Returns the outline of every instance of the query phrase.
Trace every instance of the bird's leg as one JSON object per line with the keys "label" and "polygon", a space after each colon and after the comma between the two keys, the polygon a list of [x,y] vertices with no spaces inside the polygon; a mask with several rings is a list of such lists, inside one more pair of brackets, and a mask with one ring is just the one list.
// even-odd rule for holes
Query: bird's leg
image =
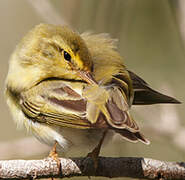
{"label": "bird's leg", "polygon": [[107,133],[107,131],[106,129],[103,133],[103,134],[98,144],[93,150],[92,152],[88,153],[87,157],[91,157],[94,163],[94,167],[96,171],[97,168],[98,166],[98,159],[100,152],[100,150],[104,140]]}
{"label": "bird's leg", "polygon": [[51,150],[49,154],[49,157],[56,161],[57,163],[57,165],[60,172],[61,166],[61,165],[59,157],[57,152],[56,149],[58,143],[56,140],[55,143]]}

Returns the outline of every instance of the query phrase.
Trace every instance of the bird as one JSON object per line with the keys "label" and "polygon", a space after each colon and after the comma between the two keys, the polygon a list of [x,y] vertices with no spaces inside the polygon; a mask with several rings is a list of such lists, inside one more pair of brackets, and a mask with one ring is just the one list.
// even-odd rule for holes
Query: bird
{"label": "bird", "polygon": [[[107,33],[95,34],[87,32],[81,34],[66,26],[47,24],[39,24],[27,33],[20,42],[11,56],[9,63],[9,68],[6,80],[5,94],[8,106],[18,127],[24,127],[30,132],[39,140],[53,147],[50,154],[56,154],[56,146],[64,152],[73,147],[84,147],[89,150],[93,150],[87,155],[98,158],[103,141],[107,137],[115,133],[119,134],[122,138],[134,143],[139,141],[147,145],[151,142],[141,133],[139,126],[130,114],[130,109],[132,105],[146,105],[160,103],[181,103],[173,97],[164,95],[153,89],[140,77],[131,71],[127,69],[122,58],[117,49],[116,40],[111,38]],[[106,141],[110,141],[109,137]]]}

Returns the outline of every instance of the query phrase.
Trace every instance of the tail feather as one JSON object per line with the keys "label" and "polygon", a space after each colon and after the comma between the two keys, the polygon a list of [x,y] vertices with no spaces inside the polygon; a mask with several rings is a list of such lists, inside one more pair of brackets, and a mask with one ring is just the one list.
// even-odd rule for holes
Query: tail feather
{"label": "tail feather", "polygon": [[165,95],[154,90],[148,87],[146,89],[138,90],[138,91],[136,90],[134,94],[134,99],[133,104],[136,105],[147,105],[151,104],[166,103],[176,104],[180,104],[181,102],[172,97]]}
{"label": "tail feather", "polygon": [[142,133],[138,132],[134,133],[129,131],[125,129],[120,130],[116,129],[115,132],[120,134],[123,138],[131,142],[135,143],[139,141],[147,145],[151,144],[150,143],[150,141],[146,138],[145,137]]}
{"label": "tail feather", "polygon": [[128,71],[133,83],[134,95],[133,105],[147,105],[152,104],[165,103],[180,104],[181,102],[172,97],[165,95],[157,91],[152,89],[144,80],[134,73],[130,71]]}

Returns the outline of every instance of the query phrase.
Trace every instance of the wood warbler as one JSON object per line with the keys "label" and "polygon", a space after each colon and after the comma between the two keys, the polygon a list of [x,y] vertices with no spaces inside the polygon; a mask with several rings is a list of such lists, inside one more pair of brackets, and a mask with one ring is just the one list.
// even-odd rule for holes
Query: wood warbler
{"label": "wood warbler", "polygon": [[45,24],[40,24],[31,30],[22,40],[18,45],[11,57],[9,65],[9,69],[6,81],[6,96],[8,105],[18,126],[25,126],[27,130],[31,131],[38,139],[50,145],[54,145],[57,142],[60,147],[64,150],[71,146],[83,146],[89,149],[96,146],[98,153],[106,133],[113,132],[118,133],[125,139],[132,142],[142,141],[145,145],[150,143],[144,136],[130,114],[129,110],[132,104],[176,103],[180,102],[172,98],[162,94],[150,88],[148,84],[138,76],[132,72],[127,70],[120,55],[116,49],[115,40],[110,38],[107,34],[97,34],[86,33],[80,34],[67,27]]}

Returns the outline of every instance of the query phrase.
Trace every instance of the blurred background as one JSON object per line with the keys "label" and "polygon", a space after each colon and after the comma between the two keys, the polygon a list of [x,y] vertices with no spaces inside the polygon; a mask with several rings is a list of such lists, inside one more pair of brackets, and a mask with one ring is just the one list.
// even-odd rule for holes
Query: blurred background
{"label": "blurred background", "polygon": [[[95,33],[109,32],[112,37],[118,39],[118,50],[124,58],[125,63],[129,69],[133,71],[144,79],[154,88],[164,93],[175,97],[182,102],[185,102],[185,53],[184,49],[185,37],[185,1],[181,0],[106,0],[34,0],[0,0],[0,20],[1,24],[0,33],[0,52],[1,58],[0,65],[1,69],[0,74],[0,107],[1,111],[0,138],[0,159],[20,159],[43,158],[48,154],[49,148],[39,142],[23,130],[17,130],[5,102],[4,93],[4,84],[8,68],[8,64],[9,58],[16,45],[25,34],[36,25],[40,23],[46,23],[68,25],[80,32],[88,31],[90,30]],[[133,144],[120,139],[120,137],[116,135],[110,143],[102,149],[101,156],[131,156],[146,157],[168,161],[185,161],[185,103],[178,105],[133,106],[132,113],[134,117],[137,121],[146,137],[151,141],[151,145],[147,146],[141,143]],[[84,156],[81,149],[77,149],[75,156]]]}

